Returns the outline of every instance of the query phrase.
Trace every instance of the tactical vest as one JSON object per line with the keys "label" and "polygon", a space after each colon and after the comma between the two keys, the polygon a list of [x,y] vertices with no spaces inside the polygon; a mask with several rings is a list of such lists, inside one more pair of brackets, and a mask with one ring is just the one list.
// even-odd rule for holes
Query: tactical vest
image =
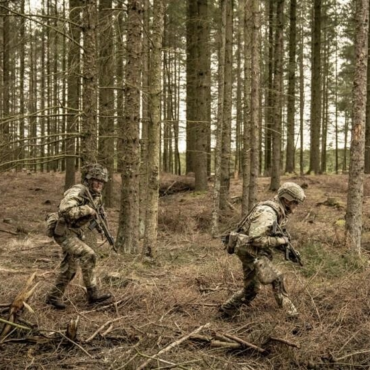
{"label": "tactical vest", "polygon": [[278,224],[281,224],[285,217],[286,217],[284,209],[275,201],[271,200],[267,200],[267,201],[260,202],[254,206],[250,212],[244,217],[238,225],[236,231],[236,232],[240,233],[241,232],[247,235],[248,235],[251,222],[252,216],[257,207],[262,206],[267,206],[273,209],[275,212],[277,216],[277,220]]}

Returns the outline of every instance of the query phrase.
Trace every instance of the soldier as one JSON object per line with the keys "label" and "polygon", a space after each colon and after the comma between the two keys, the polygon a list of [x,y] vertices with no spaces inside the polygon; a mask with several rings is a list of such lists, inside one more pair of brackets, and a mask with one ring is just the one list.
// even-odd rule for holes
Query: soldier
{"label": "soldier", "polygon": [[298,185],[292,182],[285,182],[278,190],[277,194],[273,200],[262,202],[256,205],[248,215],[240,222],[236,231],[229,234],[227,245],[229,253],[235,253],[240,259],[242,263],[244,276],[244,288],[237,292],[220,307],[220,311],[224,317],[229,317],[234,315],[243,304],[249,305],[257,295],[260,289],[261,284],[266,285],[271,283],[275,299],[279,306],[284,309],[288,316],[293,317],[298,315],[297,309],[289,298],[285,287],[283,274],[272,264],[272,250],[275,248],[281,248],[289,243],[289,239],[281,234],[277,236],[273,230],[277,227],[281,230],[286,223],[288,215],[293,213],[298,204],[303,203],[305,196],[303,189]]}
{"label": "soldier", "polygon": [[102,197],[101,193],[105,184],[108,180],[108,174],[107,169],[98,164],[89,164],[82,168],[82,176],[83,184],[79,184],[72,187],[64,193],[64,197],[60,203],[59,207],[58,218],[54,232],[54,240],[62,247],[63,255],[63,259],[60,266],[60,271],[55,284],[47,296],[46,303],[51,305],[57,309],[65,309],[65,305],[62,300],[63,295],[67,286],[74,277],[79,263],[81,267],[84,284],[87,290],[87,295],[89,303],[95,303],[104,301],[110,298],[111,294],[99,294],[97,290],[97,285],[95,273],[96,255],[91,246],[96,243],[96,236],[93,231],[88,228],[89,224],[96,217],[96,212],[92,207],[85,193],[90,190],[96,209],[102,209]]}

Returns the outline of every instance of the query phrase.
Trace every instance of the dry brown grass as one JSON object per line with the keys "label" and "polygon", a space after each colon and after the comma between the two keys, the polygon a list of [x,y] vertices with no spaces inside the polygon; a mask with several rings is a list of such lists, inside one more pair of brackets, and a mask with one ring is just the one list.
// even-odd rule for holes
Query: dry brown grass
{"label": "dry brown grass", "polygon": [[[186,341],[159,357],[176,365],[174,369],[346,369],[369,368],[370,352],[359,353],[368,349],[368,339],[370,335],[369,274],[367,265],[353,260],[336,237],[334,222],[344,217],[344,209],[317,204],[332,196],[346,202],[346,176],[328,176],[293,178],[298,184],[307,183],[307,200],[291,219],[291,232],[303,254],[305,267],[300,269],[277,256],[276,260],[287,273],[289,291],[301,314],[297,320],[287,320],[277,307],[269,287],[265,287],[250,307],[244,307],[235,319],[228,321],[218,319],[217,306],[242,285],[242,274],[237,257],[226,255],[219,240],[213,240],[208,233],[212,202],[210,194],[184,193],[162,198],[159,219],[159,265],[149,265],[130,255],[110,255],[108,247],[103,246],[98,266],[99,284],[114,294],[117,305],[106,308],[91,307],[86,303],[81,276],[77,276],[69,287],[66,296],[70,304],[65,312],[55,311],[44,303],[46,294],[54,280],[60,252],[58,246],[42,234],[44,215],[55,209],[63,191],[63,176],[59,174],[42,174],[29,176],[23,174],[6,174],[0,180],[0,190],[4,201],[0,221],[9,218],[11,223],[2,223],[1,229],[14,232],[20,224],[28,234],[18,238],[1,231],[0,260],[0,303],[10,303],[32,272],[37,272],[38,286],[30,304],[35,313],[24,311],[21,318],[43,329],[64,331],[70,319],[80,316],[79,343],[92,357],[89,357],[77,347],[60,341],[47,344],[7,343],[0,346],[1,369],[137,369],[146,359],[206,322],[212,325],[201,334],[213,336],[217,333],[227,333],[264,347],[269,351],[263,355],[248,349],[241,351],[212,348],[200,342]],[[113,330],[104,338],[98,335],[89,343],[83,342],[108,320],[124,317],[113,324]],[[268,179],[260,179],[259,199],[267,199],[274,195],[268,191]],[[224,227],[237,221],[239,217],[232,210],[223,215]],[[265,344],[270,336],[287,340],[300,345],[300,350],[276,341]],[[108,211],[113,229],[117,228],[118,206]],[[241,182],[234,182],[231,189],[232,195],[240,195]],[[170,368],[165,363],[154,360],[148,368]],[[365,196],[364,219],[368,228],[368,199]],[[116,273],[114,280],[107,276],[112,272]],[[19,332],[18,337],[25,337],[26,333]],[[6,313],[0,311],[0,317],[6,317]]]}

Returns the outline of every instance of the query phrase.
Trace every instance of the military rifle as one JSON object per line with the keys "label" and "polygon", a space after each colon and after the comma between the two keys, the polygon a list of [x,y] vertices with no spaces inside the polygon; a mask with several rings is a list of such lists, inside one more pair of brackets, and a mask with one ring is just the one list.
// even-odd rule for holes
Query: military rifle
{"label": "military rifle", "polygon": [[87,198],[91,204],[91,206],[94,210],[96,212],[96,216],[95,217],[91,222],[88,229],[92,230],[96,228],[98,232],[103,233],[108,242],[112,247],[115,252],[118,253],[118,252],[115,245],[114,237],[110,234],[106,221],[104,212],[102,212],[101,207],[99,210],[96,206],[93,200],[93,198],[89,190],[90,189],[86,189]]}
{"label": "military rifle", "polygon": [[288,243],[283,245],[278,248],[284,251],[285,259],[297,263],[301,266],[304,266],[301,257],[300,253],[294,248],[290,242],[291,238],[291,237],[288,231],[281,228],[276,221],[274,221],[272,229],[273,236],[284,237],[288,239]]}

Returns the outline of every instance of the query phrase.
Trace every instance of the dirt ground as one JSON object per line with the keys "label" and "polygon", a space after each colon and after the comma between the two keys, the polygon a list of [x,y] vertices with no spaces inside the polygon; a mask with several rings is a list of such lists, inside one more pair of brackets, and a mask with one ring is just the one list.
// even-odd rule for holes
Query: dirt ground
{"label": "dirt ground", "polygon": [[[358,260],[343,247],[343,231],[347,185],[347,175],[285,178],[305,186],[307,200],[289,220],[290,230],[304,261],[304,268],[289,262],[277,251],[274,261],[286,272],[289,292],[301,315],[296,319],[287,319],[275,303],[270,287],[266,286],[250,307],[243,307],[239,315],[230,320],[220,319],[217,306],[242,286],[242,272],[237,257],[227,255],[219,239],[211,239],[210,232],[212,193],[183,192],[162,197],[160,201],[158,263],[152,266],[134,255],[116,255],[106,243],[98,250],[99,258],[97,270],[100,287],[114,294],[114,302],[96,307],[88,305],[80,273],[66,291],[68,307],[65,311],[56,311],[43,302],[55,278],[61,255],[59,246],[45,235],[45,214],[56,210],[63,191],[63,173],[29,174],[23,173],[3,173],[0,179],[1,210],[0,215],[0,319],[8,319],[7,307],[24,287],[28,278],[35,272],[35,290],[16,322],[33,330],[29,331],[19,328],[11,332],[0,345],[0,369],[238,369],[370,369],[369,339],[370,335],[370,291],[368,253],[370,249],[370,178],[365,178],[363,256]],[[119,176],[116,180],[115,207],[107,210],[112,232],[116,233],[118,220]],[[224,229],[237,222],[240,203],[234,202],[231,208],[221,216]],[[79,322],[77,339],[73,344],[64,337],[68,323],[78,318]],[[259,179],[259,199],[264,200],[274,196],[268,190],[269,179]],[[241,181],[233,180],[231,193],[234,198],[241,195]],[[230,336],[256,346],[241,344]],[[198,329],[198,333],[188,337]]]}

